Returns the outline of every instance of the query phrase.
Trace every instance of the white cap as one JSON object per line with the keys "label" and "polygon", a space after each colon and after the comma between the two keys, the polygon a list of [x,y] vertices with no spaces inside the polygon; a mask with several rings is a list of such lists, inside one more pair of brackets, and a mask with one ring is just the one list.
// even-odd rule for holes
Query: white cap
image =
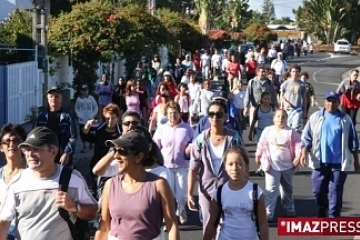
{"label": "white cap", "polygon": [[163,74],[163,76],[171,76],[171,73],[169,71],[165,71]]}

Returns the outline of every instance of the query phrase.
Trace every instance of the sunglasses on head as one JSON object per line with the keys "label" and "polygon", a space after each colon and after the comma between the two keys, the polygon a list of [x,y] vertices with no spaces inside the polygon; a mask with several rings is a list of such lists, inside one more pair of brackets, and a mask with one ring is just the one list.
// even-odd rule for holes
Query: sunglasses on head
{"label": "sunglasses on head", "polygon": [[115,151],[113,152],[120,154],[118,155],[127,156],[132,154],[135,155],[139,152],[133,149],[127,148],[118,148],[113,150]]}
{"label": "sunglasses on head", "polygon": [[0,142],[5,145],[10,145],[11,141],[12,142],[15,144],[19,144],[23,142],[21,138],[12,138],[14,139],[7,138],[9,139],[4,139]]}
{"label": "sunglasses on head", "polygon": [[126,121],[122,123],[124,126],[129,127],[130,125],[134,126],[138,126],[139,125],[139,121]]}
{"label": "sunglasses on head", "polygon": [[216,118],[223,118],[224,117],[224,113],[222,112],[212,112],[211,110],[208,114],[208,115],[210,118],[214,118],[216,115]]}

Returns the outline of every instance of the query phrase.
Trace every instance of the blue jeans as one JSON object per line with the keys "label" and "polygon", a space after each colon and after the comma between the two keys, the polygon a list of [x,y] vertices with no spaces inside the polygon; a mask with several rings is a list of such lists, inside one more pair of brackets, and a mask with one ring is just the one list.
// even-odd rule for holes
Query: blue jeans
{"label": "blue jeans", "polygon": [[321,163],[321,167],[312,171],[311,179],[316,202],[319,207],[328,208],[329,210],[329,217],[340,217],[341,213],[343,198],[343,194],[344,184],[346,180],[347,173],[341,170],[341,164],[325,164]]}
{"label": "blue jeans", "polygon": [[9,228],[8,233],[7,240],[15,240],[15,233],[16,229],[15,225],[13,225],[11,224]]}
{"label": "blue jeans", "polygon": [[256,129],[256,141],[259,142],[259,140],[263,131],[263,129]]}
{"label": "blue jeans", "polygon": [[302,130],[302,113],[303,113],[301,108],[296,108],[298,109],[287,109],[286,111],[288,115],[288,123],[287,121],[288,126],[298,132],[301,132]]}

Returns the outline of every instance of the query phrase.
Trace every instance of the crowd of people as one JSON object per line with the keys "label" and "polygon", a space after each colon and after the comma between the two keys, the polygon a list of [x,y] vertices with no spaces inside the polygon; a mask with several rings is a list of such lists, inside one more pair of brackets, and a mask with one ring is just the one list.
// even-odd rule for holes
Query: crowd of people
{"label": "crowd of people", "polygon": [[[179,225],[188,222],[188,211],[198,211],[202,223],[205,240],[221,239],[269,240],[269,223],[275,222],[274,212],[280,188],[283,209],[288,217],[296,217],[293,195],[293,177],[300,165],[312,168],[311,180],[318,209],[318,217],[337,217],[341,215],[343,189],[347,173],[353,165],[356,170],[360,170],[358,155],[359,143],[355,127],[357,110],[360,105],[360,87],[357,70],[353,70],[350,80],[344,80],[338,89],[324,95],[324,108],[309,115],[309,109],[316,103],[314,88],[308,81],[309,75],[297,65],[288,66],[281,51],[271,55],[276,45],[255,52],[231,51],[201,51],[178,58],[173,68],[167,67],[163,70],[158,55],[146,67],[139,62],[131,78],[127,81],[121,76],[115,86],[104,74],[92,96],[87,85],[82,85],[72,114],[62,108],[62,92],[56,87],[47,91],[48,109],[39,115],[35,128],[27,134],[23,127],[9,123],[3,126],[0,131],[1,149],[7,164],[0,169],[0,240],[29,239],[89,239],[89,220],[96,226],[95,240],[112,239],[165,239],[165,231],[170,240],[180,239]],[[71,167],[76,165],[76,154],[94,151],[90,162],[90,183],[79,172]],[[265,177],[265,190],[249,180],[249,162],[254,160],[259,167],[257,172]],[[248,126],[249,130],[248,140],[257,142],[255,159],[248,159],[243,132]],[[223,80],[225,84],[219,92],[210,86]],[[199,197],[197,205],[194,195],[197,190]],[[82,143],[77,145],[78,135]]]}

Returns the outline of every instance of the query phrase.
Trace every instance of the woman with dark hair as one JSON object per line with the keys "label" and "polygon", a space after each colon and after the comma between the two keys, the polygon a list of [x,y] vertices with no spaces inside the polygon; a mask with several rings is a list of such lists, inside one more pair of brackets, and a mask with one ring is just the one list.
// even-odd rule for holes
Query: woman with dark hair
{"label": "woman with dark hair", "polygon": [[104,107],[108,105],[110,103],[112,103],[112,96],[114,91],[114,87],[112,83],[109,80],[107,75],[105,74],[103,74],[101,80],[96,86],[95,92],[99,97],[98,101],[99,107],[99,113],[101,114]]}
{"label": "woman with dark hair", "polygon": [[169,90],[170,98],[173,99],[178,93],[177,87],[171,74],[169,71],[165,71],[163,75],[163,79],[162,82],[166,84],[168,86]]}
{"label": "woman with dark hair", "polygon": [[144,89],[146,88],[143,88],[140,81],[136,81],[136,90],[139,95],[140,105],[142,117],[145,121],[146,122],[148,122],[148,113],[149,105],[148,98],[148,94],[147,90]]}
{"label": "woman with dark hair", "polygon": [[162,93],[161,98],[162,98],[161,103],[154,108],[152,116],[150,122],[149,127],[149,131],[150,133],[158,127],[162,125],[167,123],[168,119],[167,118],[165,109],[166,105],[170,100],[171,99],[169,94],[170,93],[166,91]]}
{"label": "woman with dark hair", "polygon": [[122,77],[121,76],[118,80],[118,84],[115,86],[115,90],[112,99],[113,103],[114,103],[119,106],[120,112],[120,116],[127,110],[125,98],[126,80]]}
{"label": "woman with dark hair", "polygon": [[238,132],[224,127],[224,123],[227,118],[227,107],[225,103],[219,101],[215,101],[210,104],[207,114],[210,122],[210,129],[205,130],[196,138],[191,146],[190,163],[188,178],[188,205],[190,210],[197,211],[193,195],[196,180],[199,179],[199,202],[203,221],[203,230],[204,230],[210,218],[210,203],[213,192],[216,187],[228,180],[228,176],[225,171],[222,163],[224,159],[224,154],[230,147],[242,145],[242,141]]}
{"label": "woman with dark hair", "polygon": [[[153,159],[148,159],[149,149],[149,143],[143,135],[136,131],[132,131],[115,140],[106,142],[113,147],[120,174],[107,181],[103,193],[100,224],[94,240],[111,239],[111,240],[124,239],[165,239],[161,230],[163,217],[168,231],[169,240],[179,240],[179,231],[175,215],[173,196],[171,189],[166,180],[146,171],[146,167],[153,165]],[[129,203],[127,204],[118,204],[120,203]]]}
{"label": "woman with dark hair", "polygon": [[[27,167],[26,162],[18,146],[21,142],[25,141],[27,134],[23,127],[19,125],[6,124],[1,128],[0,132],[1,148],[1,152],[5,155],[6,165],[0,168],[0,210],[7,194],[6,193],[11,183],[15,182],[19,177],[19,172],[20,172]],[[15,240],[15,231],[16,225],[13,221],[10,226],[7,239],[10,240]]]}
{"label": "woman with dark hair", "polygon": [[141,109],[141,105],[140,98],[139,94],[136,89],[136,82],[132,80],[128,80],[126,86],[125,100],[126,102],[127,110],[135,111],[139,113],[140,114],[142,113]]}

